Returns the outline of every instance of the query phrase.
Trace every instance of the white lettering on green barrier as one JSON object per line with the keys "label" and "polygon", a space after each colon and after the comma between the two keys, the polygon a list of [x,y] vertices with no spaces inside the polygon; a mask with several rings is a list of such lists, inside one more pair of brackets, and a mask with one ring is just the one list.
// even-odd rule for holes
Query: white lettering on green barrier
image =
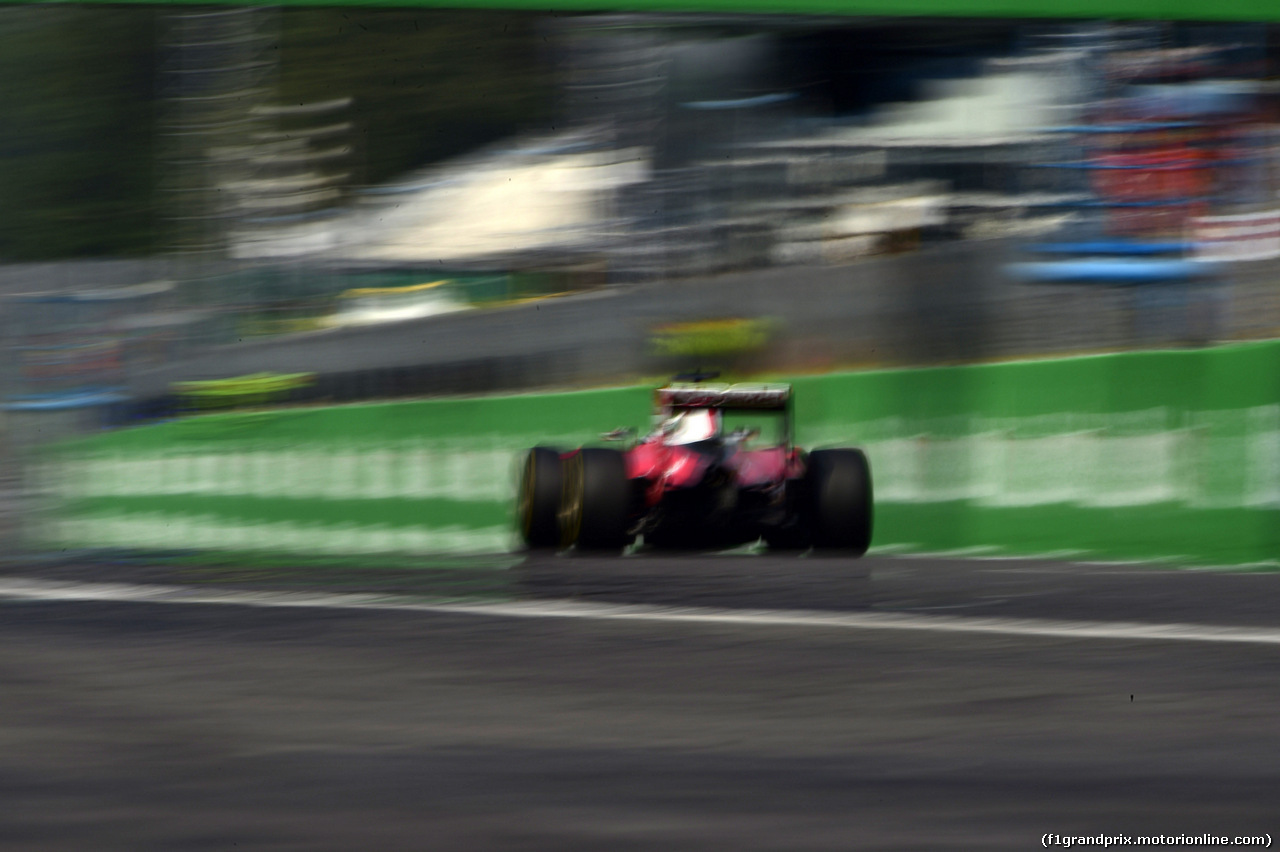
{"label": "white lettering on green barrier", "polygon": [[514,493],[513,467],[520,451],[494,448],[468,449],[442,444],[421,444],[403,448],[308,450],[263,450],[183,453],[151,458],[119,454],[66,460],[49,471],[56,495],[68,499],[172,495],[237,496],[334,500],[399,498],[492,501],[510,499]]}
{"label": "white lettering on green barrier", "polygon": [[[1193,508],[1280,507],[1280,406],[1192,414],[1185,428],[1149,429],[1170,420],[1164,408],[1118,416],[1105,415],[991,420],[973,418],[971,434],[955,435],[955,422],[946,423],[951,434],[938,435],[927,421],[908,426],[898,418],[823,431],[815,442],[824,445],[859,445],[865,448],[872,466],[877,502],[906,504],[963,501],[990,507],[1019,507],[1060,504],[1105,508],[1177,503]],[[1049,424],[1077,427],[1057,434],[1042,434]]]}
{"label": "white lettering on green barrier", "polygon": [[[1103,507],[1178,502],[1201,508],[1280,505],[1280,406],[1198,415],[1190,428],[1121,435],[1105,428],[1022,438],[1017,427],[953,437],[934,437],[927,428],[906,436],[858,441],[857,434],[884,434],[884,423],[850,428],[847,443],[862,443],[872,461],[879,501],[909,503],[969,500],[993,507],[1064,503]],[[137,458],[121,453],[70,459],[42,467],[40,479],[46,489],[65,499],[188,495],[341,500],[390,498],[504,501],[514,498],[514,472],[522,450],[510,448],[469,449],[460,444],[418,442],[410,445],[360,448],[206,451]]]}
{"label": "white lettering on green barrier", "polygon": [[467,528],[456,525],[438,528],[394,528],[383,525],[323,524],[284,522],[236,522],[210,515],[113,512],[63,518],[54,521],[46,532],[50,542],[66,548],[113,547],[172,549],[216,549],[251,552],[347,554],[413,554],[503,552],[514,546],[512,531],[506,526]]}
{"label": "white lettering on green barrier", "polygon": [[[438,439],[350,443],[195,445],[151,455],[118,451],[68,456],[41,466],[38,478],[46,492],[64,500],[91,499],[99,503],[57,520],[48,535],[63,547],[126,546],[340,554],[487,552],[505,550],[514,544],[511,528],[493,523],[513,502],[519,463],[529,445],[574,446],[583,436],[564,435],[542,442],[525,435],[486,440]],[[1280,405],[1244,409],[1178,413],[1159,408],[1119,415],[1072,413],[1022,418],[953,417],[931,421],[896,418],[800,430],[805,445],[855,445],[867,448],[879,504],[921,504],[965,501],[976,507],[1010,508],[1054,505],[1112,509],[1171,503],[1191,509],[1280,508]],[[291,520],[269,522],[211,515],[198,501],[204,497],[266,498],[276,501],[438,500],[480,504],[477,528],[439,523],[424,515],[421,525],[381,524],[364,517],[358,522]],[[101,509],[101,501],[143,497],[172,498],[163,513]]]}

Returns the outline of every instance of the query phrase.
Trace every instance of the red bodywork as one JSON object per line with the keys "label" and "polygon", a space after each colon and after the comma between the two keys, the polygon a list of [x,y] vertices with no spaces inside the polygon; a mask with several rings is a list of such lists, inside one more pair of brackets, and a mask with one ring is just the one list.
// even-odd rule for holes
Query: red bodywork
{"label": "red bodywork", "polygon": [[[628,478],[645,480],[645,507],[657,506],[666,491],[691,487],[700,483],[713,464],[713,456],[684,445],[667,445],[653,437],[625,452]],[[729,452],[722,466],[732,472],[738,488],[767,487],[771,485],[782,485],[787,479],[802,476],[804,463],[798,450],[778,446],[759,449],[741,449]]]}
{"label": "red bodywork", "polygon": [[[646,544],[693,546],[744,543],[795,526],[797,491],[793,486],[805,477],[808,456],[791,445],[790,385],[709,385],[699,383],[668,386],[655,391],[655,430],[622,452],[626,479],[631,483],[628,534],[644,536]],[[745,419],[776,416],[781,419],[765,427],[774,437],[756,446],[763,421],[726,430],[724,414],[747,413]],[[630,430],[620,429],[601,437],[620,441]]]}

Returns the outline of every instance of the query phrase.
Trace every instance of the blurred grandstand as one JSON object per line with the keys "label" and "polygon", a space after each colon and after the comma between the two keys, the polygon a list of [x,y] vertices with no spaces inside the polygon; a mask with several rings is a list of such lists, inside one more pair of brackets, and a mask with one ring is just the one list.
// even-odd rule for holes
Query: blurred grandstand
{"label": "blurred grandstand", "polygon": [[380,186],[338,193],[317,166],[347,151],[329,139],[349,125],[339,120],[313,140],[289,138],[301,151],[244,157],[271,164],[283,157],[296,171],[254,184],[277,189],[242,202],[254,211],[341,196],[344,204],[241,217],[227,230],[227,255],[241,265],[313,268],[307,287],[323,291],[318,271],[455,267],[492,273],[603,267],[610,283],[666,280],[781,265],[837,263],[959,238],[1048,237],[1072,244],[1156,236],[1191,256],[1193,222],[1204,216],[1273,205],[1275,191],[1265,26],[1032,25],[1019,22],[951,23],[943,30],[925,23],[741,17],[604,15],[566,18],[554,31],[563,50],[568,131],[514,139]]}
{"label": "blurred grandstand", "polygon": [[[271,103],[260,10],[181,17],[167,44],[200,73],[174,87],[163,128],[175,142],[165,160],[186,213],[188,243],[165,259],[112,264],[54,264],[0,269],[10,341],[4,394],[10,412],[77,408],[165,412],[172,383],[261,373],[320,372],[320,399],[617,379],[654,368],[644,344],[655,325],[684,321],[773,316],[779,330],[753,365],[788,370],[838,364],[906,364],[1265,336],[1280,328],[1280,309],[1267,276],[1279,251],[1275,97],[1266,26],[1049,24],[1014,21],[948,22],[733,16],[589,15],[554,19],[547,32],[559,46],[567,127],[515,138],[376,186],[359,186],[350,98],[287,107]],[[211,91],[225,102],[239,91],[253,94],[235,116],[199,106]],[[645,287],[618,303],[571,296],[609,285]],[[221,58],[197,50],[206,29],[240,48]],[[789,289],[800,268],[819,310],[797,304]],[[399,329],[381,335],[360,328],[384,320]],[[554,309],[521,304],[559,295]],[[65,386],[48,383],[63,372],[79,376]],[[574,316],[552,333],[549,316]],[[359,379],[323,379],[338,368]]]}

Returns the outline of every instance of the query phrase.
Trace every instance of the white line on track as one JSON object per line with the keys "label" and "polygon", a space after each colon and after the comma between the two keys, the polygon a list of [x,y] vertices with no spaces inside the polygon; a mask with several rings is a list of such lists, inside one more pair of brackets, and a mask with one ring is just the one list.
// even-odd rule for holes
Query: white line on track
{"label": "white line on track", "polygon": [[1172,623],[1104,622],[904,614],[883,612],[840,612],[661,607],[642,605],[600,604],[573,601],[435,602],[395,595],[229,590],[214,591],[176,586],[67,582],[12,578],[0,580],[0,599],[53,602],[115,602],[192,605],[224,605],[273,608],[394,611],[515,618],[564,619],[769,626],[863,630],[897,630],[1112,640],[1169,641],[1280,645],[1280,629]]}

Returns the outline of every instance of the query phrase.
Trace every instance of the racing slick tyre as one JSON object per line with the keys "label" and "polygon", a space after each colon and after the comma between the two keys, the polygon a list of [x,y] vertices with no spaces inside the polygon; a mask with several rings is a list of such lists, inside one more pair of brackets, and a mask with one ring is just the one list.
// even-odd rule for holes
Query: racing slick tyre
{"label": "racing slick tyre", "polygon": [[537,447],[529,450],[524,464],[518,492],[517,519],[521,536],[526,546],[531,549],[554,549],[559,543],[558,515],[563,488],[563,477],[560,453],[556,450],[544,447]]}
{"label": "racing slick tyre", "polygon": [[806,477],[809,521],[815,550],[837,550],[861,557],[868,548],[872,537],[873,503],[872,481],[869,464],[864,453],[855,449],[813,450],[809,455]]}
{"label": "racing slick tyre", "polygon": [[565,459],[563,498],[560,511],[561,547],[577,545],[579,550],[600,551],[619,551],[632,541],[629,532],[632,487],[627,475],[625,456],[616,450],[599,448],[584,448]]}

